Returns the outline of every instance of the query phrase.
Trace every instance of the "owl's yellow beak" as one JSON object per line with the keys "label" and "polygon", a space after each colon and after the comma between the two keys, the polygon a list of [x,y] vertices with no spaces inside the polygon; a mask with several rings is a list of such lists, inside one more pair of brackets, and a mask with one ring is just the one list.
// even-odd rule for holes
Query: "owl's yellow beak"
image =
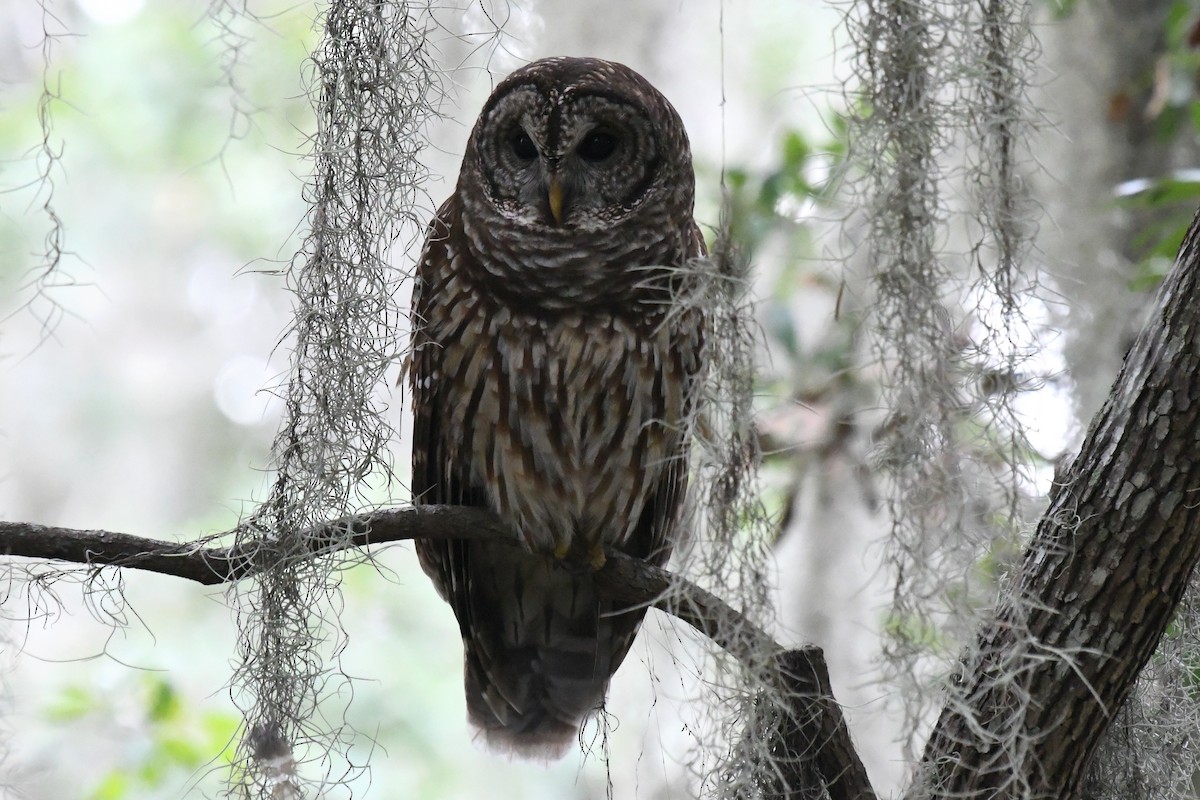
{"label": "owl's yellow beak", "polygon": [[561,224],[564,207],[564,190],[557,176],[551,176],[547,192],[550,211],[556,225]]}

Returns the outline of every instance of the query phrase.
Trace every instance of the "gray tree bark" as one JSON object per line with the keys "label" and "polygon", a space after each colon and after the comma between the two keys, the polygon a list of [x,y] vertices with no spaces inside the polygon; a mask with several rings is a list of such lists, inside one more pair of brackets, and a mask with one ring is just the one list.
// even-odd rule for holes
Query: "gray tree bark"
{"label": "gray tree bark", "polygon": [[982,629],[973,652],[967,657],[927,746],[918,779],[906,797],[1070,798],[1079,796],[1083,778],[1102,735],[1160,640],[1184,592],[1200,552],[1200,504],[1193,495],[1200,482],[1200,318],[1200,219],[1198,215],[1189,231],[1176,266],[1163,285],[1152,317],[1136,340],[1103,407],[1092,423],[1078,457],[1059,474],[1048,508],[994,619]]}

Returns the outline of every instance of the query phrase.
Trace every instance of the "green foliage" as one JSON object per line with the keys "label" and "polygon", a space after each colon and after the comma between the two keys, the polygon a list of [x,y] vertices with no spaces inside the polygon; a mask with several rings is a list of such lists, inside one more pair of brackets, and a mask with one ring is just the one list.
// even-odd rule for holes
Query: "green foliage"
{"label": "green foliage", "polygon": [[1056,20],[1060,20],[1068,16],[1073,13],[1078,4],[1078,0],[1044,0],[1045,5],[1049,8],[1053,16]]}
{"label": "green foliage", "polygon": [[766,334],[790,357],[816,360],[823,374],[844,369],[848,343],[843,336],[817,345],[815,351],[806,353],[797,328],[783,303],[802,285],[815,282],[833,291],[839,290],[829,275],[813,270],[817,253],[812,222],[836,214],[836,193],[847,166],[848,135],[846,116],[834,114],[826,138],[817,142],[797,130],[785,131],[780,142],[778,162],[765,170],[755,171],[745,167],[727,167],[725,173],[731,234],[750,260],[773,239],[782,239],[781,250],[784,261],[762,309]]}
{"label": "green foliage", "polygon": [[950,653],[955,645],[952,640],[948,639],[938,625],[931,623],[929,619],[916,616],[903,616],[893,612],[886,616],[884,622],[884,634],[892,638],[917,645],[921,650],[944,655]]}
{"label": "green foliage", "polygon": [[139,707],[119,706],[110,695],[84,685],[68,686],[45,710],[46,719],[58,723],[88,722],[109,726],[120,743],[119,758],[80,796],[93,800],[119,800],[170,794],[205,770],[226,767],[232,763],[234,737],[240,723],[237,715],[224,711],[202,710],[186,703],[168,677],[156,674],[140,675]]}
{"label": "green foliage", "polygon": [[[1168,10],[1164,33],[1165,46],[1152,75],[1145,76],[1137,94],[1150,97],[1143,109],[1124,92],[1114,96],[1109,113],[1119,121],[1128,114],[1143,114],[1153,125],[1156,136],[1162,144],[1181,142],[1193,145],[1200,142],[1200,1],[1178,0]],[[1132,291],[1150,291],[1156,288],[1172,263],[1200,199],[1200,170],[1187,169],[1126,183],[1117,189],[1123,207],[1142,212],[1148,221],[1133,242],[1139,259],[1137,273],[1129,283]]]}
{"label": "green foliage", "polygon": [[824,135],[814,136],[796,129],[783,131],[772,149],[774,157],[765,167],[728,163],[723,171],[728,231],[736,246],[757,267],[758,317],[769,353],[755,377],[759,440],[764,460],[762,502],[769,518],[787,521],[805,472],[850,429],[846,409],[863,401],[859,371],[853,368],[860,317],[855,308],[841,309],[842,276],[840,263],[821,259],[820,237],[830,232],[830,223],[846,213],[838,192],[848,167],[848,120],[843,114],[832,113]]}
{"label": "green foliage", "polygon": [[745,167],[728,167],[724,173],[728,193],[731,229],[739,244],[752,254],[773,231],[802,224],[799,212],[808,204],[830,208],[840,175],[845,167],[848,143],[846,118],[840,114],[833,117],[829,139],[816,143],[800,132],[793,129],[784,133],[781,143],[779,162],[764,172],[754,172]]}
{"label": "green foliage", "polygon": [[[1168,8],[1163,33],[1163,48],[1151,73],[1141,76],[1134,85],[1118,88],[1109,99],[1108,117],[1113,124],[1127,124],[1135,115],[1152,126],[1155,137],[1161,145],[1200,143],[1200,3],[1195,0],[1177,0]],[[1116,187],[1120,204],[1129,210],[1141,212],[1147,221],[1133,243],[1138,261],[1136,274],[1130,282],[1130,290],[1142,292],[1155,290],[1172,264],[1196,208],[1200,203],[1200,170],[1186,169],[1159,176],[1144,176]],[[1049,0],[1048,4],[1057,18],[1061,19],[1075,12],[1079,0]]]}
{"label": "green foliage", "polygon": [[[201,230],[214,232],[242,258],[233,269],[265,253],[279,252],[303,212],[298,184],[289,195],[279,191],[279,174],[295,169],[296,156],[313,125],[299,67],[314,40],[310,14],[278,13],[254,40],[228,42],[242,63],[233,75],[221,49],[223,32],[186,4],[149,5],[128,25],[90,26],[85,18],[67,18],[71,35],[58,38],[44,78],[52,93],[47,106],[50,129],[47,146],[54,159],[39,150],[43,135],[37,110],[42,100],[41,65],[29,58],[12,86],[5,86],[0,126],[0,189],[7,200],[0,221],[0,298],[19,297],[32,263],[40,260],[47,223],[40,209],[48,199],[64,223],[69,269],[77,266],[73,253],[88,254],[88,265],[102,260],[106,249],[147,250],[156,238],[183,237]],[[112,237],[131,214],[150,217],[140,243],[112,242]],[[241,34],[252,36],[258,23],[244,17],[237,21]],[[44,171],[57,183],[53,193],[37,176]],[[191,242],[181,238],[175,245],[184,248]],[[0,302],[0,314],[10,310]]]}

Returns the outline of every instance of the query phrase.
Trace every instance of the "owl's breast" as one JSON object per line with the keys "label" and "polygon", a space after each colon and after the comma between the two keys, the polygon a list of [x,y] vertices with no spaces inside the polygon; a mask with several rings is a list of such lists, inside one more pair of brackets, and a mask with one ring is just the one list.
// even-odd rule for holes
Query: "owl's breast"
{"label": "owl's breast", "polygon": [[610,314],[569,313],[551,319],[519,313],[471,293],[439,327],[441,358],[451,391],[444,399],[446,447],[461,463],[470,463],[472,483],[485,489],[494,511],[519,530],[531,549],[563,556],[620,545],[628,539],[656,485],[672,459],[685,458],[691,379],[695,372],[691,343],[681,340],[679,327],[663,324],[651,329]]}

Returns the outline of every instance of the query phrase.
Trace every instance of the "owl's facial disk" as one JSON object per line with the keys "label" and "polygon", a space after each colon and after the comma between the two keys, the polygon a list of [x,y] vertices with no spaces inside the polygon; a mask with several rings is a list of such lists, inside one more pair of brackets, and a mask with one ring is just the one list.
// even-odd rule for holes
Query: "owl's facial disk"
{"label": "owl's facial disk", "polygon": [[650,189],[658,163],[658,145],[644,109],[621,99],[594,94],[546,96],[529,86],[516,88],[497,103],[481,133],[480,150],[491,199],[501,213],[525,225],[571,229],[599,229],[630,215]]}

